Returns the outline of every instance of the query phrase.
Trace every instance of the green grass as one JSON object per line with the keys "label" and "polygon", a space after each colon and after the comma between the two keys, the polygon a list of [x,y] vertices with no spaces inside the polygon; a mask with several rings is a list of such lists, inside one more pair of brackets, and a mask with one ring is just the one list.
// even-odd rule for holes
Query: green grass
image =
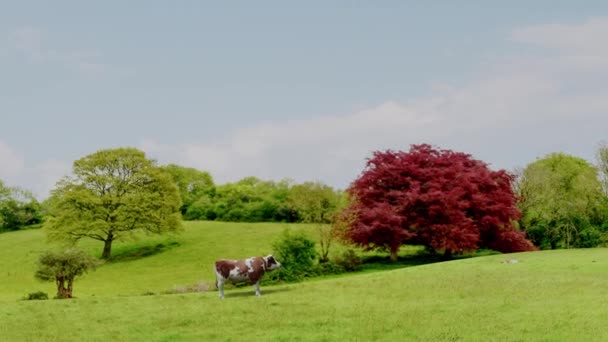
{"label": "green grass", "polygon": [[[147,290],[156,292],[178,284],[185,285],[212,278],[210,264],[217,256],[237,256],[263,254],[284,226],[279,224],[242,224],[190,223],[182,236],[148,240],[117,246],[117,255],[136,255],[141,246],[167,245],[161,252],[110,263],[80,280],[75,285],[76,300],[18,301],[19,296],[44,288],[32,279],[33,265],[27,270],[27,262],[35,262],[37,252],[45,247],[39,231],[18,232],[0,235],[0,334],[2,340],[87,341],[103,340],[130,341],[237,341],[245,340],[282,341],[402,340],[447,341],[599,341],[608,340],[605,321],[608,316],[608,249],[567,250],[486,256],[383,271],[377,271],[286,285],[262,286],[263,297],[255,298],[250,287],[228,290],[224,301],[218,300],[216,291],[201,293],[141,296]],[[225,236],[237,239],[229,246],[223,245]],[[500,263],[507,258],[516,258],[520,262],[513,264]],[[52,294],[51,286],[45,288]]]}

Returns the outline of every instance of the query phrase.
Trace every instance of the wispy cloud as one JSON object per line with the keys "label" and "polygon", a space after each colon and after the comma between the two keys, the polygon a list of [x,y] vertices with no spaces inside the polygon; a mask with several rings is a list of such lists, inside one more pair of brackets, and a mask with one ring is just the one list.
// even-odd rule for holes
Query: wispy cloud
{"label": "wispy cloud", "polygon": [[608,49],[603,39],[608,35],[608,18],[595,18],[579,25],[545,25],[516,29],[507,38],[519,44],[531,44],[542,49],[542,53],[534,55],[512,55],[495,61],[467,85],[441,84],[431,96],[411,100],[404,103],[387,102],[372,108],[350,114],[304,120],[260,124],[238,130],[217,141],[170,145],[152,139],[142,142],[141,147],[162,162],[173,162],[208,170],[221,182],[234,180],[251,175],[266,178],[292,177],[297,180],[318,179],[343,187],[361,171],[372,150],[388,148],[407,149],[410,144],[427,142],[468,152],[501,168],[513,168],[515,160],[523,163],[556,150],[573,153],[585,152],[584,157],[592,156],[595,144],[606,136],[602,127],[608,127],[608,89],[597,86],[597,77],[608,72]]}
{"label": "wispy cloud", "polygon": [[83,75],[94,76],[101,74],[106,71],[107,66],[100,61],[101,57],[98,52],[83,49],[79,48],[67,49],[58,48],[51,45],[49,35],[46,31],[35,27],[23,27],[13,30],[9,35],[9,41],[12,47],[28,61],[32,63],[55,63],[64,65]]}
{"label": "wispy cloud", "polygon": [[4,180],[5,179],[15,177],[19,175],[23,170],[25,166],[24,160],[23,156],[10,148],[6,142],[0,141],[0,179]]}
{"label": "wispy cloud", "polygon": [[57,181],[71,172],[71,164],[66,162],[55,160],[46,160],[34,165],[28,165],[23,155],[13,149],[6,143],[0,140],[0,178],[7,186],[18,186],[33,192],[39,199],[43,199],[47,197],[52,189],[54,188]]}

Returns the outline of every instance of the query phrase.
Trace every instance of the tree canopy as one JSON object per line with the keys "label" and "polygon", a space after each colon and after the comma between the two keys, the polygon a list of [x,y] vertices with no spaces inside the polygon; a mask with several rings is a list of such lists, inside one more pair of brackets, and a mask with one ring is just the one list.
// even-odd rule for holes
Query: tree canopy
{"label": "tree canopy", "polygon": [[82,251],[74,248],[71,248],[60,252],[53,252],[49,251],[45,252],[39,257],[38,268],[35,274],[36,278],[43,281],[54,281],[57,286],[57,298],[62,299],[72,298],[73,290],[73,286],[75,278],[98,266],[101,262]]}
{"label": "tree canopy", "polygon": [[535,247],[524,238],[524,233],[515,230],[513,223],[520,215],[511,184],[514,177],[503,170],[493,171],[484,163],[464,153],[438,149],[426,144],[412,146],[409,151],[376,151],[368,161],[366,168],[348,189],[352,202],[346,210],[344,216],[349,222],[346,235],[353,242],[364,247],[387,249],[391,251],[391,259],[395,260],[400,246],[405,243],[424,245],[434,251],[442,251],[447,255],[483,248],[490,248],[506,252],[530,250]]}
{"label": "tree canopy", "polygon": [[30,192],[17,187],[12,187],[6,186],[0,179],[0,232],[5,231],[18,230],[26,226],[40,223],[42,220],[42,214],[41,207],[39,203]]}
{"label": "tree canopy", "polygon": [[158,234],[177,231],[181,228],[180,195],[177,187],[169,174],[157,166],[155,162],[146,158],[144,152],[131,148],[118,148],[98,151],[74,162],[73,175],[60,181],[52,194],[50,214],[44,225],[50,239],[76,241],[82,238],[90,238],[104,242],[102,257],[108,259],[111,255],[112,242],[132,236],[136,232],[141,231]]}
{"label": "tree canopy", "polygon": [[605,142],[600,144],[596,153],[600,175],[605,196],[608,195],[608,143]]}
{"label": "tree canopy", "polygon": [[605,218],[606,206],[605,199],[602,193],[602,186],[598,178],[598,173],[595,167],[583,159],[561,153],[553,153],[528,165],[523,171],[518,184],[518,191],[521,198],[520,207],[523,213],[521,224],[533,241],[542,248],[577,247],[590,247],[601,243],[602,230],[601,225]]}
{"label": "tree canopy", "polygon": [[193,168],[185,167],[173,164],[170,164],[163,167],[172,177],[179,190],[182,203],[181,212],[187,220],[191,214],[187,211],[194,203],[204,198],[208,200],[215,194],[215,185],[212,177],[208,172],[198,170]]}
{"label": "tree canopy", "polygon": [[305,183],[295,185],[292,187],[287,198],[289,206],[298,214],[299,221],[307,223],[331,223],[335,214],[339,207],[341,200],[341,194],[328,185],[318,182],[303,182]]}

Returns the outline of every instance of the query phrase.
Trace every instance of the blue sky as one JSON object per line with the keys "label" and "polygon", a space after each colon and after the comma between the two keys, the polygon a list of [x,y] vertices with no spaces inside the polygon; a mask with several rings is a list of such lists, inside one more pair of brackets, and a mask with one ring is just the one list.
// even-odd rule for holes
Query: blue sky
{"label": "blue sky", "polygon": [[597,144],[608,139],[605,128],[608,123],[608,44],[608,2],[602,1],[457,1],[351,1],[261,2],[149,1],[6,1],[0,7],[0,180],[30,189],[43,199],[59,178],[69,172],[73,161],[99,149],[121,146],[139,147],[162,164],[175,163],[210,171],[219,184],[252,175],[265,179],[319,180],[343,188],[361,172],[366,158],[376,149],[407,149],[412,143],[429,143],[470,153],[497,168],[518,168],[549,152],[562,151],[592,160]]}

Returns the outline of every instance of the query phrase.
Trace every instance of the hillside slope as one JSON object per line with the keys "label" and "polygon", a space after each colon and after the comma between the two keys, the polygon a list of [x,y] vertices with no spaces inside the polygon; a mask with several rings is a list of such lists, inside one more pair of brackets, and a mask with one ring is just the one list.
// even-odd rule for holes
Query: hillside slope
{"label": "hillside slope", "polygon": [[608,339],[605,320],[608,315],[608,249],[589,249],[523,253],[508,256],[520,262],[511,264],[501,263],[507,256],[499,255],[432,264],[390,271],[354,275],[341,278],[262,288],[262,298],[255,298],[249,288],[229,291],[224,302],[218,299],[215,292],[193,294],[116,297],[88,297],[70,301],[4,302],[0,313],[0,335],[13,340],[100,340],[105,339],[138,341],[209,340],[418,340],[450,341],[467,340],[525,341],[536,340],[574,340],[597,341]]}

